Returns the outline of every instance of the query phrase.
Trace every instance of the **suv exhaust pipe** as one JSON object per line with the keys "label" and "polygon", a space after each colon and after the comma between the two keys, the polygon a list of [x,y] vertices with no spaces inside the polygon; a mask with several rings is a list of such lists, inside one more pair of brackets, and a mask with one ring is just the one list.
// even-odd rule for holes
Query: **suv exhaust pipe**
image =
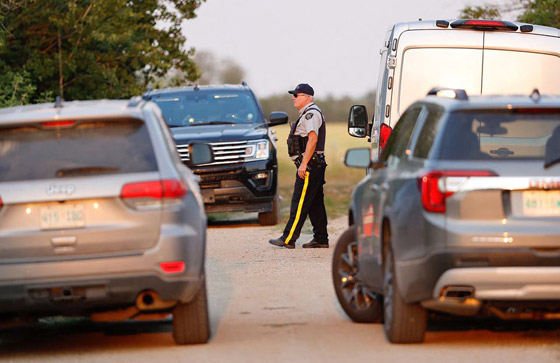
{"label": "suv exhaust pipe", "polygon": [[156,291],[146,290],[138,294],[135,300],[135,305],[122,309],[92,313],[90,316],[91,321],[96,322],[106,322],[125,321],[130,319],[139,320],[153,320],[166,318],[170,313],[170,309],[178,303],[174,300],[163,300]]}

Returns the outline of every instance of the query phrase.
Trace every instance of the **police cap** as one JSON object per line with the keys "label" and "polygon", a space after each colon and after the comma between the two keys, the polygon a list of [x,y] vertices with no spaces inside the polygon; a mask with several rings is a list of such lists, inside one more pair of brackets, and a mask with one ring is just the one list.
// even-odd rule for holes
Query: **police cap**
{"label": "police cap", "polygon": [[296,88],[293,90],[288,91],[289,94],[295,95],[300,93],[305,94],[312,96],[314,96],[314,91],[312,87],[309,84],[303,83],[299,84],[298,84]]}

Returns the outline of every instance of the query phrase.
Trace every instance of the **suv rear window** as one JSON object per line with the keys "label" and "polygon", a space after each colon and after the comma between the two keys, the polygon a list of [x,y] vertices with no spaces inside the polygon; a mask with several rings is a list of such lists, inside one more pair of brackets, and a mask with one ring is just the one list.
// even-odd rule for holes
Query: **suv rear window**
{"label": "suv rear window", "polygon": [[46,128],[38,124],[14,127],[0,128],[0,182],[9,181],[46,179],[115,173],[127,173],[153,171],[157,171],[157,164],[147,129],[143,121],[131,119],[121,120],[81,121],[69,127],[54,127]]}
{"label": "suv rear window", "polygon": [[232,124],[243,123],[251,123],[262,122],[259,111],[254,98],[250,92],[244,91],[222,90],[190,90],[169,94],[157,94],[153,95],[151,100],[157,104],[162,111],[166,123],[171,127],[193,126],[216,123]]}
{"label": "suv rear window", "polygon": [[451,113],[445,127],[442,137],[441,147],[438,153],[438,159],[455,160],[543,160],[552,156],[546,154],[554,151],[553,145],[560,143],[560,110],[548,110],[542,109],[514,109],[510,111],[464,111]]}

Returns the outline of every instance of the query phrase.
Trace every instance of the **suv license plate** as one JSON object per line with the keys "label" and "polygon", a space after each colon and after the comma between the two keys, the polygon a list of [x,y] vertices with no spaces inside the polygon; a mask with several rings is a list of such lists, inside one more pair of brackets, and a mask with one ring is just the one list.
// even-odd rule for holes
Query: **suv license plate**
{"label": "suv license plate", "polygon": [[52,229],[79,228],[85,226],[84,211],[83,205],[79,204],[66,204],[62,205],[53,205],[40,208],[41,224],[41,229],[47,230]]}
{"label": "suv license plate", "polygon": [[524,191],[522,195],[523,215],[530,216],[560,216],[560,191]]}

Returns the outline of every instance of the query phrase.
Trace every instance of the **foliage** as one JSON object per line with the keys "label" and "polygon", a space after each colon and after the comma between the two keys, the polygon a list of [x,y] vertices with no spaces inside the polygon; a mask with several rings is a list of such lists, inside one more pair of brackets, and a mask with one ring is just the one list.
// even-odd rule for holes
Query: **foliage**
{"label": "foliage", "polygon": [[493,20],[501,18],[500,10],[496,6],[490,5],[485,6],[478,6],[474,7],[468,6],[462,9],[459,18],[462,19],[482,19]]}
{"label": "foliage", "polygon": [[522,22],[549,26],[557,28],[560,28],[560,0],[533,0],[528,2],[527,2],[524,13],[519,16],[518,20]]}
{"label": "foliage", "polygon": [[164,75],[173,67],[185,73],[188,79],[193,80],[198,77],[196,66],[190,58],[194,52],[183,48],[186,39],[181,32],[181,21],[195,17],[195,11],[203,0],[51,0],[47,3],[39,0],[0,0],[0,62],[5,80],[0,83],[0,102],[4,104],[15,98],[19,103],[36,102],[50,94],[59,94],[66,99],[122,98],[141,93],[147,84],[156,77]]}

